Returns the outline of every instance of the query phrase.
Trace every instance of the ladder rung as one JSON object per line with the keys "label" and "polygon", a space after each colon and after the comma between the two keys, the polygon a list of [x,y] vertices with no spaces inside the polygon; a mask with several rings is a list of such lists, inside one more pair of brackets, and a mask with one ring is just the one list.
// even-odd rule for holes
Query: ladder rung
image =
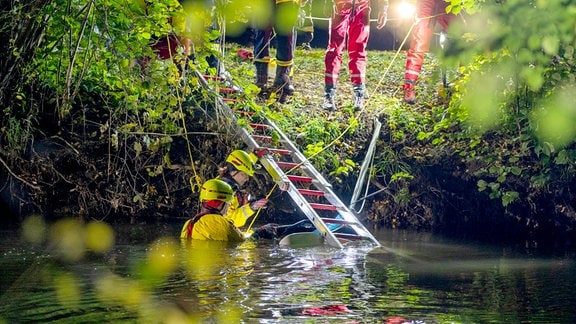
{"label": "ladder rung", "polygon": [[289,175],[287,176],[289,180],[296,182],[308,183],[312,183],[313,179],[309,177],[303,176]]}
{"label": "ladder rung", "polygon": [[269,126],[265,124],[252,123],[248,124],[254,129],[264,130],[269,128]]}
{"label": "ladder rung", "polygon": [[[233,110],[233,113],[239,115],[251,116],[255,113],[251,111],[237,110]],[[232,99],[230,100],[234,100],[236,99]],[[231,99],[229,98],[228,98],[226,99]],[[225,99],[224,97],[223,99]]]}
{"label": "ladder rung", "polygon": [[353,234],[337,233],[333,233],[335,237],[348,240],[362,240],[366,238],[364,237],[359,235]]}
{"label": "ladder rung", "polygon": [[276,164],[281,168],[289,169],[298,168],[300,167],[300,164],[292,162],[287,162],[277,161]]}
{"label": "ladder rung", "polygon": [[271,136],[259,135],[252,135],[252,139],[253,137],[256,141],[257,140],[264,142],[272,142],[273,138]]}
{"label": "ladder rung", "polygon": [[224,77],[209,75],[203,75],[204,79],[208,80],[209,79],[213,80],[224,81],[225,79]]}
{"label": "ladder rung", "polygon": [[292,153],[293,152],[291,150],[283,149],[270,148],[262,147],[254,150],[256,151],[257,149],[257,155],[261,155],[271,153],[276,153],[282,155],[288,155]]}
{"label": "ladder rung", "polygon": [[233,98],[221,97],[223,98],[221,98],[223,102],[232,103],[238,102],[237,101],[237,99]]}
{"label": "ladder rung", "polygon": [[318,197],[326,195],[325,194],[325,192],[317,190],[303,189],[298,189],[299,192],[303,195],[320,196]]}
{"label": "ladder rung", "polygon": [[329,218],[322,218],[323,222],[329,224],[348,225],[353,225],[357,224],[357,222],[349,221],[341,219]]}
{"label": "ladder rung", "polygon": [[222,93],[226,94],[235,93],[237,92],[237,90],[233,88],[219,88],[219,92]]}
{"label": "ladder rung", "polygon": [[330,210],[335,211],[339,208],[335,206],[330,204],[324,204],[314,203],[310,203],[310,206],[315,209],[322,210]]}

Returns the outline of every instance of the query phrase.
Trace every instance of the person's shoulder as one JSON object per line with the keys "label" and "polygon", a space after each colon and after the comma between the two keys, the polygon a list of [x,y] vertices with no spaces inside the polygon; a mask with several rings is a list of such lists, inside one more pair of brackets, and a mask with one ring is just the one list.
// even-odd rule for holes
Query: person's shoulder
{"label": "person's shoulder", "polygon": [[208,213],[210,214],[203,215],[201,219],[202,221],[202,219],[206,222],[218,223],[224,225],[233,225],[226,217],[220,214],[212,213]]}

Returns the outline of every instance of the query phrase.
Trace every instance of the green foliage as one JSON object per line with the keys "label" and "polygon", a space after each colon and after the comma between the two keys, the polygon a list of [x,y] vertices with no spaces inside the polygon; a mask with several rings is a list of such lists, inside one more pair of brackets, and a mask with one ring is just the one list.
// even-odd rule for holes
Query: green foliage
{"label": "green foliage", "polygon": [[[422,73],[418,91],[419,105],[406,106],[396,97],[402,80],[404,63],[393,53],[371,53],[367,75],[369,95],[366,111],[356,115],[347,101],[333,115],[320,111],[318,95],[301,91],[286,105],[257,101],[258,89],[252,84],[254,73],[252,64],[237,59],[234,45],[227,46],[226,64],[236,83],[244,89],[245,108],[275,121],[320,170],[326,170],[337,182],[353,175],[367,139],[364,128],[367,116],[385,115],[388,139],[374,162],[373,174],[398,189],[398,202],[405,203],[410,199],[409,182],[413,180],[419,166],[449,159],[466,164],[466,175],[474,179],[479,189],[508,207],[513,203],[524,201],[536,191],[561,190],[563,184],[572,183],[576,166],[574,93],[576,89],[575,28],[576,5],[571,1],[507,1],[452,0],[448,10],[457,13],[466,13],[466,25],[455,22],[451,28],[449,46],[438,55],[428,54],[425,61],[429,70]],[[222,33],[206,29],[211,22],[209,10],[201,5],[181,8],[176,0],[153,1],[146,12],[139,1],[111,1],[94,2],[53,0],[27,7],[16,3],[10,12],[16,17],[32,17],[6,35],[24,34],[24,29],[37,36],[27,44],[11,36],[2,57],[8,65],[21,69],[20,83],[10,88],[11,96],[6,96],[2,85],[2,98],[9,98],[10,106],[2,107],[2,143],[21,153],[30,141],[41,117],[55,119],[62,131],[75,132],[79,126],[90,129],[84,140],[105,143],[112,157],[106,171],[127,186],[134,203],[153,198],[158,187],[149,182],[162,177],[172,162],[170,155],[175,139],[195,140],[185,127],[195,121],[206,127],[225,123],[225,119],[207,119],[204,109],[214,100],[214,94],[201,90],[198,79],[189,71],[210,71],[204,59],[185,60],[183,53],[177,53],[174,61],[157,59],[150,46],[151,42],[170,33],[181,32],[195,41],[196,58],[218,53],[208,44]],[[263,22],[270,4],[266,1],[234,0],[216,10],[225,17],[227,31],[238,33],[249,24]],[[295,53],[295,71],[304,79],[313,81],[316,92],[321,93],[323,50]],[[346,95],[347,74],[342,72],[339,93]],[[441,74],[457,76],[438,88]],[[6,26],[13,20],[3,13],[0,21]],[[168,22],[183,19],[186,29]],[[39,100],[50,107],[41,110]],[[12,80],[10,73],[1,80]]]}
{"label": "green foliage", "polygon": [[20,120],[13,117],[8,117],[8,124],[4,127],[3,131],[5,138],[7,142],[7,147],[16,152],[23,152],[28,142],[26,142],[29,138],[30,124],[27,125],[28,120]]}
{"label": "green foliage", "polygon": [[[10,60],[6,60],[9,70],[20,68],[22,81],[15,86],[13,106],[2,107],[1,141],[15,151],[22,152],[39,131],[57,133],[58,137],[71,141],[70,147],[83,148],[106,152],[106,156],[98,156],[102,161],[89,161],[97,174],[118,185],[111,190],[89,197],[102,200],[116,208],[137,203],[141,209],[154,205],[156,200],[172,199],[166,173],[172,171],[174,139],[184,140],[188,150],[181,146],[177,149],[187,152],[188,157],[178,156],[178,163],[194,165],[194,157],[191,153],[192,142],[204,142],[191,135],[187,128],[202,120],[197,120],[198,111],[202,112],[214,99],[214,94],[201,89],[197,76],[192,71],[208,71],[207,62],[203,59],[193,60],[186,58],[180,46],[171,61],[157,58],[151,47],[152,43],[169,34],[184,35],[196,40],[194,50],[197,58],[216,53],[209,42],[220,35],[219,31],[206,29],[212,22],[210,17],[211,7],[182,8],[177,0],[152,1],[144,10],[144,1],[99,1],[56,0],[52,1],[36,1],[27,7],[14,2],[11,12],[23,22],[15,25],[13,33],[4,32],[10,27],[9,16],[0,15],[2,37],[9,38]],[[226,127],[226,121],[213,122],[207,121],[205,127]],[[37,124],[39,120],[52,122],[59,127],[53,131],[46,125]],[[201,25],[197,25],[194,17],[205,17]],[[18,57],[30,59],[17,66]],[[16,35],[28,35],[28,39],[18,40]],[[35,44],[34,34],[42,35]],[[1,74],[3,80],[9,76]]]}
{"label": "green foliage", "polygon": [[[454,13],[468,12],[465,26],[457,22],[451,27],[449,47],[441,56],[445,66],[455,66],[460,63],[459,77],[453,85],[448,120],[442,120],[447,127],[440,127],[437,120],[431,132],[419,133],[418,140],[431,140],[436,144],[454,146],[467,163],[474,164],[474,176],[479,177],[478,190],[488,192],[491,198],[501,199],[504,207],[523,198],[520,187],[542,188],[553,182],[559,175],[564,183],[570,171],[562,164],[564,172],[555,172],[558,168],[557,158],[564,162],[572,158],[563,150],[573,147],[576,137],[573,126],[576,121],[576,114],[573,109],[574,77],[574,35],[576,4],[559,1],[532,1],[510,0],[498,2],[486,1],[452,1],[448,10]],[[453,129],[448,125],[458,125],[459,132],[444,132]],[[536,163],[532,168],[524,166]]]}

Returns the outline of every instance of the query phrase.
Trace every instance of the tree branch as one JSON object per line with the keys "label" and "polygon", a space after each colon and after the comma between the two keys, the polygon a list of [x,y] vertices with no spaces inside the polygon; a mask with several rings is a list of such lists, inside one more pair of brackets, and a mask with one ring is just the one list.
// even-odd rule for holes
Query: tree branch
{"label": "tree branch", "polygon": [[40,190],[40,187],[32,184],[17,175],[13,172],[5,161],[0,157],[0,161],[12,176],[23,183],[36,190]]}

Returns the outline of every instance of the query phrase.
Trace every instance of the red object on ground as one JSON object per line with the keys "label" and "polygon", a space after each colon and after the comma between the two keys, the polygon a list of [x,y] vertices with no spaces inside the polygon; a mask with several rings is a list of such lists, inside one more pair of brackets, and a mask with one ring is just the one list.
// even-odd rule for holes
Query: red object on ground
{"label": "red object on ground", "polygon": [[251,51],[243,49],[239,49],[237,53],[242,59],[247,60],[252,60],[254,57],[253,53]]}
{"label": "red object on ground", "polygon": [[397,316],[387,317],[385,324],[398,324],[409,323],[411,322],[407,319]]}

